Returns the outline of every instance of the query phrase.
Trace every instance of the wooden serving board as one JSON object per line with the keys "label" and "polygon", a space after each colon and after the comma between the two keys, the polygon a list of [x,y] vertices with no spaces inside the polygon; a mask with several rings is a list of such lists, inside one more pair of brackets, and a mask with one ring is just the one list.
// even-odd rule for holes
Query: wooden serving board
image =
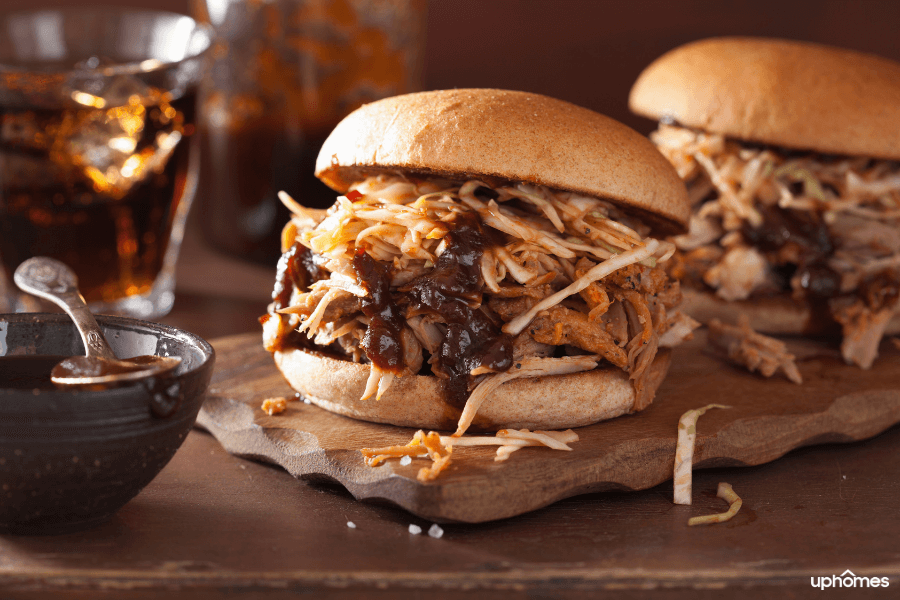
{"label": "wooden serving board", "polygon": [[213,341],[217,356],[216,372],[197,424],[212,433],[230,454],[278,464],[296,478],[337,480],[358,499],[389,501],[423,518],[441,522],[483,522],[517,515],[577,494],[613,490],[637,490],[652,487],[672,478],[678,419],[685,411],[712,403],[730,404],[731,410],[711,410],[699,419],[694,468],[756,465],[771,461],[800,446],[861,440],[878,434],[900,420],[900,351],[887,339],[873,369],[866,372],[843,364],[834,348],[804,341],[789,341],[805,381],[798,386],[778,375],[768,380],[733,366],[705,350],[705,334],[699,331],[695,340],[673,352],[673,365],[652,406],[643,412],[580,428],[571,453],[530,446],[516,452],[506,462],[493,462],[495,448],[456,448],[451,466],[437,480],[424,484],[415,479],[420,467],[430,465],[430,459],[414,459],[411,465],[401,466],[396,458],[377,468],[366,466],[358,449],[408,443],[415,430],[352,420],[299,401],[289,402],[286,412],[270,417],[259,408],[265,397],[294,395],[262,347],[259,335],[247,334]]}

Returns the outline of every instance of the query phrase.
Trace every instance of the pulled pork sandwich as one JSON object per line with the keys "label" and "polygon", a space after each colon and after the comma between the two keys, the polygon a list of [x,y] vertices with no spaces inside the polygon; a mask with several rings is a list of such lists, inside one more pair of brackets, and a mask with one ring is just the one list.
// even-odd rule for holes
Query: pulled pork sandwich
{"label": "pulled pork sandwich", "polygon": [[900,162],[900,64],[871,55],[807,43],[754,38],[722,38],[699,41],[672,50],[646,68],[631,90],[629,106],[638,114],[662,121],[651,138],[687,183],[693,209],[688,234],[672,238],[679,249],[672,263],[685,288],[685,311],[704,322],[717,318],[734,323],[737,312],[748,314],[752,328],[768,333],[844,335],[841,350],[846,362],[870,368],[884,333],[900,332]]}
{"label": "pulled pork sandwich", "polygon": [[650,234],[683,231],[689,214],[686,191],[675,170],[646,138],[615,121],[583,108],[532,93],[480,89],[430,92],[394,97],[363,106],[338,124],[319,153],[315,175],[341,194],[328,212],[313,212],[282,195],[294,216],[285,227],[273,301],[263,321],[264,343],[290,384],[312,402],[331,411],[368,421],[442,430],[515,428],[552,429],[580,426],[648,407],[669,366],[669,347],[689,335],[694,323],[677,312],[681,290],[660,265],[674,252],[674,245]]}

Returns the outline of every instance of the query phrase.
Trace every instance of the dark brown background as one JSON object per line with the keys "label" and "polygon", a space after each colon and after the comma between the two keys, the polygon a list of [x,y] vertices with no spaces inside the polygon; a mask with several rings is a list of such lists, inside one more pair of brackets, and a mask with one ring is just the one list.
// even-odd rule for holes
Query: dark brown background
{"label": "dark brown background", "polygon": [[[723,2],[719,0],[650,0],[627,2],[586,0],[432,0],[429,9],[424,85],[428,90],[455,87],[495,87],[543,93],[595,109],[647,133],[653,125],[629,114],[625,103],[630,86],[643,66],[667,50],[688,41],[716,35],[760,35],[814,41],[876,53],[900,61],[900,43],[897,32],[900,21],[900,2],[889,0],[825,0],[821,1],[749,0]],[[141,6],[190,13],[190,0],[122,0],[105,4]],[[83,0],[1,0],[0,10],[83,4]]]}

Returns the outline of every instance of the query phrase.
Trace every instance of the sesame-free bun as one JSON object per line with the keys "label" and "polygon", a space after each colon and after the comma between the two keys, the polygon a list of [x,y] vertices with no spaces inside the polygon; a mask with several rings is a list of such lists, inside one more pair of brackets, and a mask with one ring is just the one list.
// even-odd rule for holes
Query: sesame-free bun
{"label": "sesame-free bun", "polygon": [[316,176],[338,192],[346,192],[351,184],[368,175],[384,171],[408,171],[457,179],[480,179],[486,182],[526,182],[608,199],[634,213],[665,234],[685,229],[690,210],[686,191],[675,170],[646,138],[617,121],[584,108],[537,94],[489,89],[459,89],[418,93],[388,98],[364,105],[341,121],[322,145],[316,164]]}
{"label": "sesame-free bun", "polygon": [[[808,303],[795,300],[788,295],[769,296],[740,301],[727,301],[708,291],[703,291],[684,286],[682,288],[683,299],[680,309],[704,324],[715,318],[730,324],[736,323],[739,315],[747,315],[752,329],[765,334],[810,335],[827,333],[830,328],[837,327],[829,317],[824,318],[813,311]],[[885,335],[895,335],[900,333],[900,311],[888,322]]]}
{"label": "sesame-free bun", "polygon": [[874,55],[810,43],[762,38],[725,37],[701,40],[673,49],[650,64],[639,76],[630,93],[629,106],[637,114],[659,120],[673,120],[679,124],[729,136],[742,140],[826,153],[900,160],[900,64]]}
{"label": "sesame-free bun", "polygon": [[[642,397],[636,403],[634,388],[626,373],[617,367],[600,367],[585,372],[514,380],[503,384],[493,392],[479,409],[469,430],[496,431],[502,428],[559,429],[583,426],[647,408],[670,366],[670,351],[661,349],[651,365]],[[451,404],[441,380],[434,376],[413,375],[396,378],[378,401],[374,396],[360,401],[369,373],[369,366],[299,349],[275,351],[274,356],[276,364],[292,387],[313,403],[332,412],[366,421],[426,429],[451,431],[456,429],[462,409]]]}

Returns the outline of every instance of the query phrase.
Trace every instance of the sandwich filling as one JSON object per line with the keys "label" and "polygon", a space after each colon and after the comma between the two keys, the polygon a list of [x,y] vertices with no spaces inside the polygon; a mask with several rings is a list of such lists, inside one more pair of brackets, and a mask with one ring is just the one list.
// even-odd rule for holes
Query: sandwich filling
{"label": "sandwich filling", "polygon": [[687,285],[712,292],[725,301],[751,300],[766,296],[787,295],[812,307],[813,313],[841,326],[843,334],[842,353],[846,362],[870,368],[887,325],[900,304],[900,162],[826,155],[743,143],[718,135],[663,123],[651,137],[662,153],[671,161],[687,184],[693,209],[689,233],[673,239],[678,249],[672,262],[672,273]]}
{"label": "sandwich filling", "polygon": [[442,379],[449,400],[463,410],[456,436],[466,431],[480,405],[498,385],[513,379],[580,372],[608,364],[627,372],[635,389],[635,411],[652,402],[653,389],[645,388],[645,378],[660,346],[672,346],[689,336],[696,323],[676,311],[681,298],[679,285],[660,266],[675,252],[674,244],[648,237],[649,228],[604,200],[527,184],[491,186],[479,181],[456,182],[391,174],[369,177],[355,185],[326,212],[314,212],[282,196],[294,215],[283,231],[283,252],[269,313],[263,317],[264,343],[269,351],[300,348],[370,365],[370,375],[363,398],[383,395],[397,376],[432,375]]}

